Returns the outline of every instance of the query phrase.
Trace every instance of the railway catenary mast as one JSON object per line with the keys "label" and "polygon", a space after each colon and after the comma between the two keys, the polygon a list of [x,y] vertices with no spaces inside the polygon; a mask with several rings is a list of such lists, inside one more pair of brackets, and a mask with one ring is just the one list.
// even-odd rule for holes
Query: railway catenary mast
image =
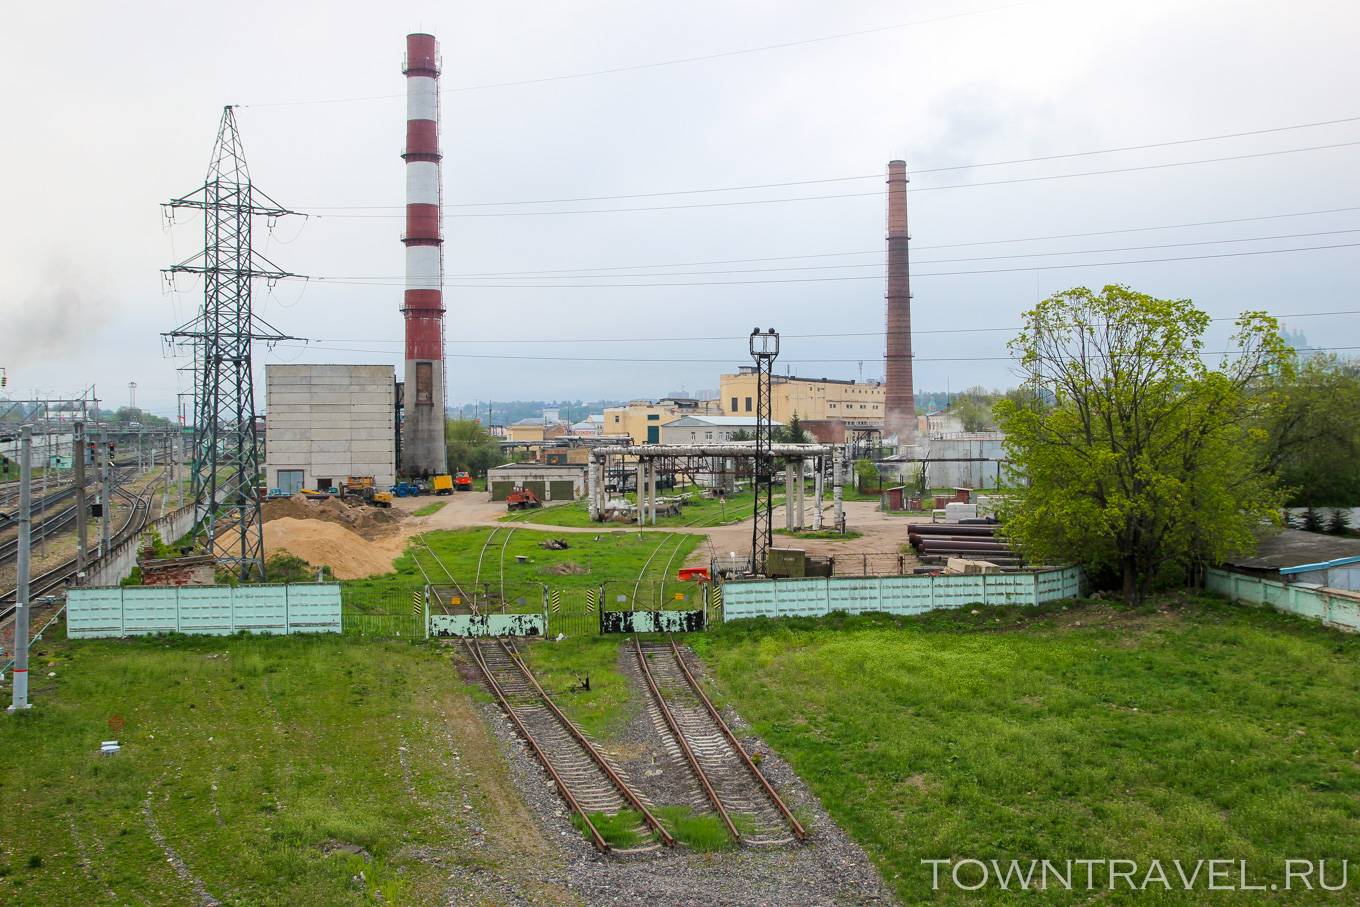
{"label": "railway catenary mast", "polygon": [[445,438],[444,309],[442,297],[443,270],[441,220],[442,184],[438,135],[440,62],[437,42],[433,34],[409,33],[403,70],[407,79],[407,116],[404,158],[406,174],[406,222],[402,240],[405,247],[406,282],[402,309],[405,323],[405,347],[401,473],[410,476],[447,473]]}
{"label": "railway catenary mast", "polygon": [[907,177],[905,160],[889,161],[887,175],[887,263],[884,436],[897,435],[899,453],[910,454],[915,443],[916,423],[912,366],[910,290],[908,249],[909,237],[907,211]]}

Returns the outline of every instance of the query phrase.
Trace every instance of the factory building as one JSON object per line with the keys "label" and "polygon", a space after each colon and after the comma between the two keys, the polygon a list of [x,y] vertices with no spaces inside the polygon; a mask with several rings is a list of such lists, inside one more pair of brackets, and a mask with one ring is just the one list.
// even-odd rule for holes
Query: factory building
{"label": "factory building", "polygon": [[268,487],[292,494],[302,488],[319,489],[335,487],[353,477],[371,476],[378,487],[390,487],[396,480],[396,438],[395,375],[391,365],[301,364],[267,364],[266,369],[266,479]]}
{"label": "factory building", "polygon": [[[848,427],[882,428],[884,415],[884,387],[882,383],[823,378],[807,378],[775,374],[771,378],[772,419],[788,423],[795,413],[802,420],[838,420]],[[721,374],[719,400],[725,414],[747,416],[754,420],[757,376],[754,367],[744,365],[734,374]]]}
{"label": "factory building", "polygon": [[488,486],[492,501],[504,501],[511,491],[518,489],[530,490],[543,502],[555,502],[576,500],[585,495],[587,466],[583,464],[557,463],[512,463],[491,468],[488,472]]}
{"label": "factory building", "polygon": [[[695,416],[685,416],[667,423],[660,428],[660,439],[662,444],[711,444],[731,441],[741,432],[747,440],[753,440],[756,430],[755,416],[721,416],[699,415]],[[780,428],[783,423],[774,420],[771,427]]]}
{"label": "factory building", "polygon": [[685,415],[719,415],[723,413],[718,401],[684,397],[668,397],[656,401],[636,400],[622,406],[605,408],[601,435],[608,437],[627,436],[633,444],[661,443],[661,426]]}

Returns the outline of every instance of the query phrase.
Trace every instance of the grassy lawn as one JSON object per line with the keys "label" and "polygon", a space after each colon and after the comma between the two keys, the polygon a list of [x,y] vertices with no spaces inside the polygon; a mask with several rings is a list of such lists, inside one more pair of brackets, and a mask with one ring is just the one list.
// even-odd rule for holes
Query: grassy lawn
{"label": "grassy lawn", "polygon": [[[462,584],[470,584],[478,577],[478,559],[485,547],[479,581],[499,592],[503,559],[506,596],[511,602],[524,597],[526,610],[540,610],[544,585],[567,592],[593,589],[607,583],[609,592],[629,593],[649,557],[660,547],[661,551],[648,567],[646,581],[657,584],[662,578],[661,569],[670,560],[667,576],[671,581],[686,555],[702,541],[702,536],[652,531],[619,531],[601,527],[599,534],[565,533],[557,537],[551,533],[505,526],[486,546],[493,529],[484,527],[423,533],[422,537],[434,556],[414,544],[395,562],[396,572],[344,583],[346,602],[362,608],[366,602],[374,603],[372,610],[384,610],[390,602],[405,607],[412,589],[425,583],[420,564],[437,584],[447,580],[435,562],[435,558]],[[541,543],[558,537],[570,546],[564,550],[543,549]]]}
{"label": "grassy lawn", "polygon": [[[1353,903],[1360,833],[1360,640],[1293,618],[1207,599],[1170,600],[1134,612],[1097,603],[1034,613],[1015,608],[981,608],[907,618],[863,617],[733,623],[688,639],[711,667],[726,698],[793,764],[847,831],[861,842],[905,903],[1009,903],[1018,895],[991,887],[969,894],[945,885],[933,894],[928,859],[1121,859],[1182,861],[1216,858],[1248,861],[1252,884],[1282,883],[1285,858],[1351,860],[1350,889],[1340,897]],[[1123,891],[1097,892],[1107,903],[1185,903],[1176,897]],[[1089,894],[1049,891],[1044,903],[1075,903]],[[1274,903],[1300,903],[1323,897],[1294,890]],[[1193,900],[1210,899],[1202,880]]]}
{"label": "grassy lawn", "polygon": [[795,538],[806,539],[839,540],[851,540],[861,538],[863,534],[854,530],[848,530],[844,533],[831,529],[795,531],[784,529],[774,529],[774,534]]}
{"label": "grassy lawn", "polygon": [[[725,500],[704,497],[699,490],[691,488],[674,493],[664,493],[664,497],[687,496],[688,500],[678,516],[658,516],[656,526],[660,528],[689,526],[717,526],[733,524],[752,517],[753,493],[748,491],[728,496]],[[520,513],[510,514],[500,520],[507,522],[520,520],[541,524],[574,527],[600,527],[623,526],[628,524],[592,522],[589,517],[588,503],[584,500],[558,506],[550,506],[524,514]],[[635,502],[636,496],[629,492],[627,499]],[[776,505],[782,502],[782,493],[775,498]]]}
{"label": "grassy lawn", "polygon": [[412,512],[412,516],[420,517],[432,515],[440,511],[447,505],[448,501],[434,501],[419,508]]}
{"label": "grassy lawn", "polygon": [[[524,806],[509,802],[502,763],[444,648],[391,642],[356,644],[340,637],[192,638],[72,641],[45,638],[35,649],[33,711],[16,717],[0,715],[0,813],[10,827],[22,816],[23,833],[0,836],[0,903],[31,905],[94,903],[184,904],[205,901],[204,892],[225,903],[311,905],[445,903],[471,897],[448,872],[450,864],[538,879],[555,858],[543,845],[517,839]],[[101,739],[120,739],[123,751],[108,758],[97,754]],[[478,815],[485,833],[474,835],[469,821]]]}

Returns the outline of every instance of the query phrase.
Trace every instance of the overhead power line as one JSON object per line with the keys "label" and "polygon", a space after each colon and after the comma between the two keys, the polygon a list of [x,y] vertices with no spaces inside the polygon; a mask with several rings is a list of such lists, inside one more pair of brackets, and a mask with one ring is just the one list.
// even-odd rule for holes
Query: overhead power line
{"label": "overhead power line", "polygon": [[[1360,243],[1342,243],[1338,244],[1185,256],[1093,262],[1079,262],[1050,265],[1032,265],[1004,268],[917,272],[912,274],[912,278],[1052,270],[1217,259],[1304,252],[1358,247]],[[849,275],[844,276],[783,278],[747,280],[695,281],[684,282],[666,281],[640,283],[516,284],[479,284],[445,283],[445,287],[476,289],[569,289],[632,288],[811,283],[880,280],[882,275]],[[337,285],[380,287],[399,286],[397,282],[361,281],[327,278],[326,283]]]}
{"label": "overhead power line", "polygon": [[[447,339],[445,343],[508,344],[535,343],[567,344],[743,341],[749,339],[748,335],[730,335],[691,337],[660,336],[638,337],[542,338],[515,337],[502,339],[468,338]],[[1019,326],[923,329],[915,328],[908,332],[913,335],[965,334],[1021,331]],[[784,339],[822,339],[890,336],[887,331],[869,331],[865,332],[820,332],[808,334],[780,333]],[[1287,313],[1270,313],[1278,320],[1314,317],[1360,315],[1360,309],[1317,312]],[[308,343],[371,343],[404,344],[403,339],[353,338],[312,338]],[[1211,317],[1211,321],[1218,322],[1235,321],[1240,315]]]}
{"label": "overhead power line", "polygon": [[[1345,142],[1201,159],[1151,164],[1060,174],[1054,174],[912,188],[911,193],[973,188],[1102,176],[1279,156],[1283,155],[1345,148],[1360,145],[1360,140]],[[549,211],[504,211],[444,213],[443,218],[524,217],[628,213],[732,207],[868,197],[881,197],[886,194],[882,189],[864,192],[711,202],[699,202],[676,205],[620,207]],[[303,209],[308,216],[324,219],[388,220],[405,218],[405,214],[372,214],[318,213],[318,208]]]}
{"label": "overhead power line", "polygon": [[[828,42],[963,18],[981,16],[1035,4],[1044,0],[1021,0],[1010,4],[926,18],[798,40],[665,60],[542,77],[448,87],[443,88],[442,92],[465,92],[521,86],[579,79],[694,63]],[[240,106],[259,108],[359,102],[405,98],[405,93],[353,97],[261,103]]]}
{"label": "overhead power line", "polygon": [[[912,264],[931,264],[1092,254],[1201,246],[1337,235],[1360,232],[1360,228],[1251,237],[1092,249],[1034,252],[1005,255],[936,259],[914,259]],[[881,262],[860,264],[848,264],[669,272],[629,273],[614,275],[574,275],[548,276],[538,275],[519,277],[503,275],[480,277],[473,275],[450,275],[468,279],[555,279],[559,280],[644,278],[672,276],[695,276],[750,273],[764,273],[811,270],[829,270],[853,268],[884,268]],[[314,277],[310,279],[329,281],[354,281],[371,282],[377,285],[397,285],[391,281],[403,280],[402,275],[387,275],[377,276],[350,275]]]}
{"label": "overhead power line", "polygon": [[[602,357],[545,356],[541,355],[446,353],[445,358],[452,359],[616,363],[664,364],[669,363],[732,365],[737,359],[733,357],[716,359],[711,358]],[[1014,361],[1014,356],[921,357],[912,356],[914,362]],[[862,356],[847,358],[783,358],[779,360],[793,363],[820,364],[845,364],[866,361],[869,357]],[[350,348],[332,348],[313,344],[310,349],[350,352],[364,352],[387,355],[393,352],[389,350]],[[1360,350],[1360,346],[1298,348],[1297,352],[1336,352]],[[1202,351],[1200,356],[1226,355],[1244,352],[1241,350]]]}
{"label": "overhead power line", "polygon": [[[1143,144],[1004,160],[910,169],[909,176],[925,174],[1031,163],[1152,149],[1277,133],[1302,129],[1360,122],[1360,116],[1337,119]],[[485,207],[601,201],[609,201],[782,188],[842,182],[885,179],[884,172],[851,176],[829,177],[769,183],[641,193],[477,202],[445,203],[444,208]],[[403,210],[405,205],[350,205],[346,206],[301,206],[312,210]]]}

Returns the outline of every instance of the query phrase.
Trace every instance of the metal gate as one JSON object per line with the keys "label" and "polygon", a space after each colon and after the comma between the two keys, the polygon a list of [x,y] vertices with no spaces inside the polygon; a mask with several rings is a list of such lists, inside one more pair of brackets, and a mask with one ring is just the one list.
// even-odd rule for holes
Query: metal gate
{"label": "metal gate", "polygon": [[552,480],[549,484],[549,500],[556,501],[572,500],[575,496],[575,483],[571,480]]}

